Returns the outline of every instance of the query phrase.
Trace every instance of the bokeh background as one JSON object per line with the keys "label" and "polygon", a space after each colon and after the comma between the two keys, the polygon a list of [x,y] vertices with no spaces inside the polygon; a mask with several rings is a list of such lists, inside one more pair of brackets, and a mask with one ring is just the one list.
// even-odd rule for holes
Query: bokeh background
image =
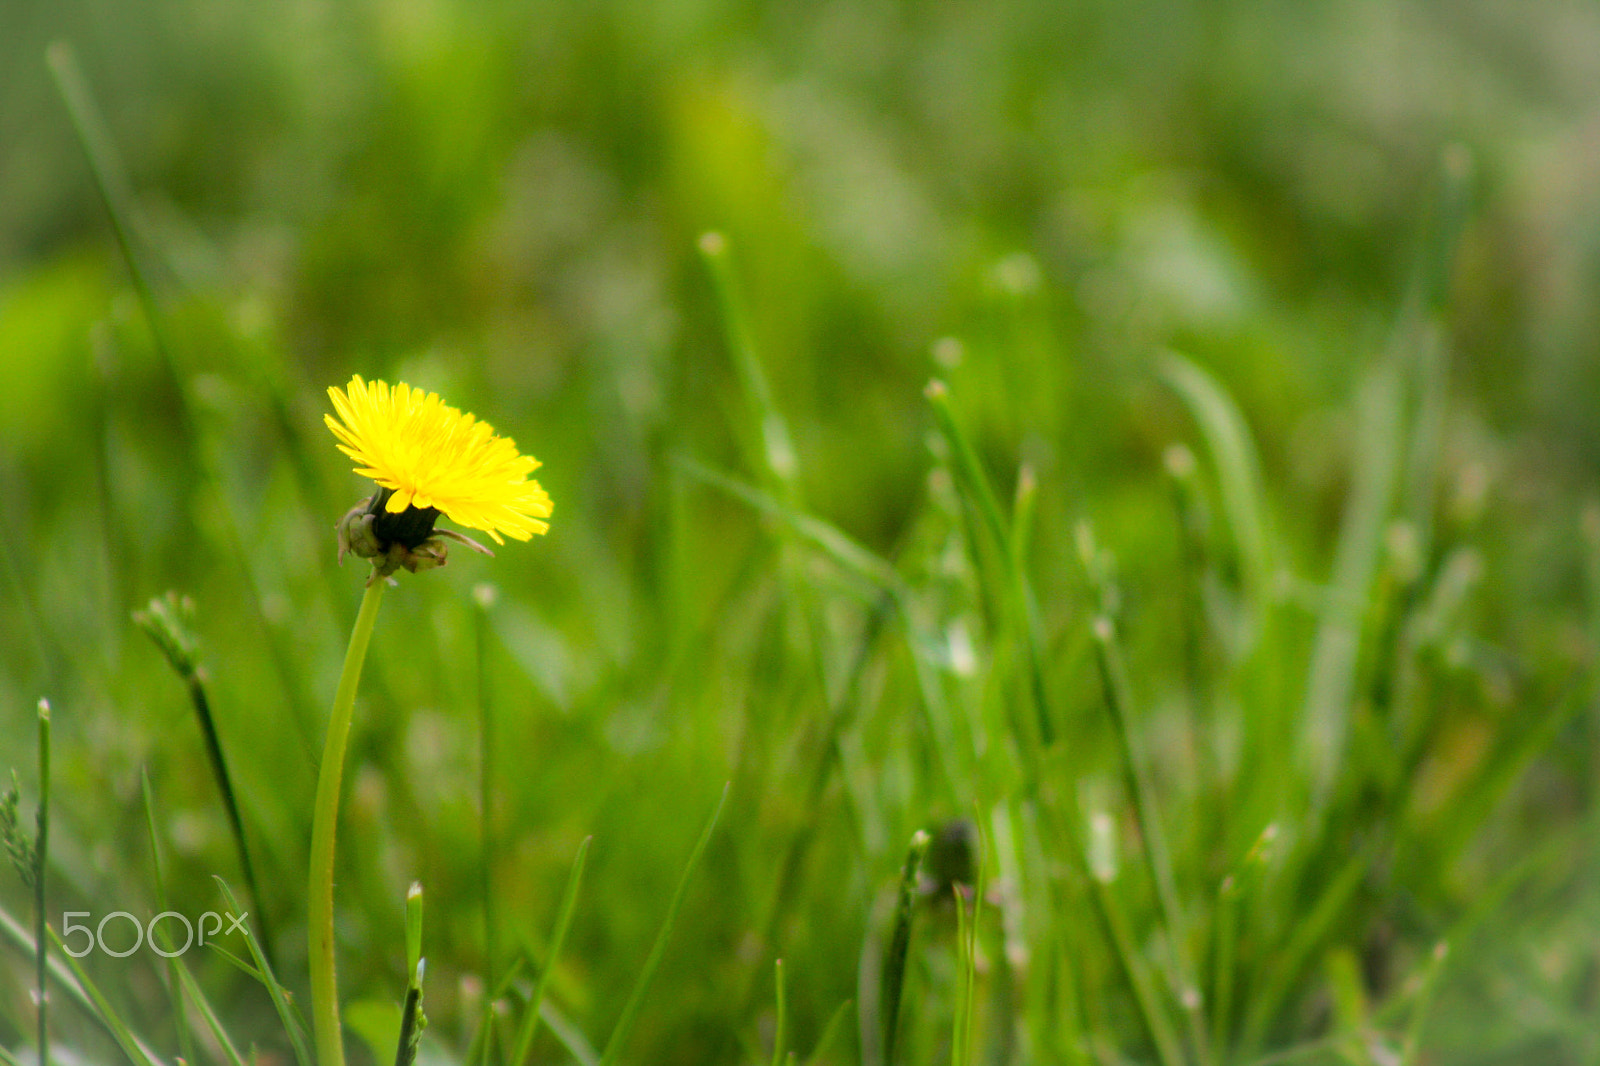
{"label": "bokeh background", "polygon": [[[1431,516],[1474,546],[1462,615],[1469,678],[1440,699],[1454,715],[1432,767],[1436,800],[1539,704],[1586,699],[1518,769],[1481,845],[1419,909],[1443,922],[1553,840],[1441,981],[1430,1026],[1440,1062],[1589,1061],[1600,967],[1593,787],[1600,761],[1592,696],[1600,519],[1593,513],[1600,445],[1600,9],[1582,0],[1093,0],[721,2],[3,0],[0,4],[0,488],[6,519],[0,642],[0,722],[29,807],[33,701],[46,694],[57,708],[56,891],[88,909],[154,910],[139,772],[148,769],[182,910],[212,907],[211,872],[234,876],[232,850],[184,691],[129,614],[169,588],[192,596],[219,720],[290,975],[303,965],[303,851],[321,732],[363,575],[334,565],[332,523],[366,492],[321,425],[326,388],[359,373],[434,389],[538,455],[556,509],[549,537],[401,583],[384,606],[353,738],[341,856],[342,977],[352,1004],[399,997],[401,893],[413,877],[429,889],[431,1055],[465,1052],[483,979],[541,948],[578,841],[595,835],[585,894],[552,996],[594,1042],[618,1015],[686,857],[727,780],[734,790],[631,1046],[641,1062],[747,1061],[772,1031],[765,911],[794,834],[815,829],[783,926],[795,1047],[807,1049],[856,982],[912,829],[969,813],[972,799],[919,773],[915,688],[893,666],[839,746],[843,773],[811,809],[810,775],[865,615],[768,516],[704,482],[690,462],[761,484],[769,461],[698,239],[725,233],[743,328],[792,437],[795,502],[931,586],[960,584],[940,554],[954,512],[924,385],[940,376],[989,473],[1008,498],[1024,464],[1038,485],[1031,564],[1058,713],[1074,723],[1100,714],[1075,532],[1085,520],[1116,559],[1128,667],[1159,749],[1181,665],[1180,542],[1162,457],[1175,441],[1204,452],[1187,408],[1158,375],[1162,352],[1185,352],[1230,394],[1258,443],[1290,599],[1314,604],[1330,572],[1361,442],[1358,395],[1376,366],[1426,346],[1444,388]],[[70,42],[123,171],[130,243],[159,310],[159,344],[44,57],[51,41]],[[486,946],[480,880],[478,701],[495,714],[497,944]],[[260,990],[221,963],[193,960],[245,1036],[277,1049]],[[99,978],[158,1034],[167,1021],[159,969],[96,959]],[[28,968],[18,955],[0,983],[0,1038],[26,1039]],[[1352,943],[1429,938],[1379,905]],[[1095,1031],[1145,1055],[1138,1025],[1112,1009]],[[1327,1031],[1314,1004],[1273,1030],[1281,1043]],[[1103,725],[1082,724],[1086,766],[1110,765]],[[1164,784],[1181,827],[1188,785]],[[24,915],[28,896],[10,881],[0,897]]]}

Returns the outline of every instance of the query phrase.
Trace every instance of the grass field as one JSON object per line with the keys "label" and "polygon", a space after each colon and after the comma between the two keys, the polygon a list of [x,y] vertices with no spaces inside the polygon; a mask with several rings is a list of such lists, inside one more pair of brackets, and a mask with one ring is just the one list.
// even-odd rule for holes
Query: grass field
{"label": "grass field", "polygon": [[[0,567],[0,734],[17,779],[0,824],[20,878],[0,869],[0,1066],[38,1061],[34,925],[41,913],[81,959],[56,946],[45,1027],[56,1063],[311,1062],[308,859],[323,740],[369,565],[336,558],[335,522],[370,492],[323,425],[329,390],[358,374],[433,390],[534,454],[554,505],[549,534],[396,580],[378,614],[345,759],[334,896],[338,987],[351,1063],[391,1061],[418,949],[407,944],[407,887],[422,884],[423,1066],[478,1063],[1430,1064],[1600,1061],[1600,476],[1600,10],[1578,0],[1000,3],[356,0],[353,4],[0,0],[0,487],[8,520]],[[132,932],[166,910],[185,920],[248,910],[255,943],[234,931],[165,959]],[[38,843],[40,697],[50,703],[47,846]]]}

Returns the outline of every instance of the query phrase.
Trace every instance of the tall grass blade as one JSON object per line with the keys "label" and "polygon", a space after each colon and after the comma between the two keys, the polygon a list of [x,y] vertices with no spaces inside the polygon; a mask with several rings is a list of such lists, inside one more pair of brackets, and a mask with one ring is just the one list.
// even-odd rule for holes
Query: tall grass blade
{"label": "tall grass blade", "polygon": [[671,932],[692,876],[707,846],[727,800],[729,787],[725,785],[718,804],[695,846],[670,902],[665,920],[601,1057],[599,1066],[614,1066],[632,1030],[645,995],[665,952]]}
{"label": "tall grass blade", "polygon": [[244,1061],[235,1047],[225,1027],[201,989],[181,959],[173,958],[183,990],[193,1002],[202,1019],[206,1022],[218,1046],[222,1048],[227,1061],[233,1066],[245,1066]]}
{"label": "tall grass blade", "polygon": [[976,571],[984,574],[984,550],[977,545],[988,542],[987,554],[994,559],[986,587],[999,590],[997,627],[1020,645],[1024,661],[1024,688],[1034,713],[1031,726],[1023,724],[1018,735],[1031,764],[1037,763],[1039,749],[1054,744],[1054,726],[1043,670],[1037,607],[1022,558],[1037,490],[1030,471],[1024,468],[1017,489],[1016,501],[1024,530],[1019,534],[1001,511],[998,495],[978,455],[955,416],[947,386],[936,379],[924,389],[940,430],[950,447],[956,479],[967,512],[976,517],[969,521]]}
{"label": "tall grass blade", "polygon": [[[57,988],[65,990],[72,1001],[88,1016],[96,1021],[113,1040],[117,1039],[118,1025],[127,1034],[126,1028],[112,1013],[110,1019],[103,1015],[101,1005],[78,978],[75,967],[67,965],[73,960],[63,952],[61,956],[46,954],[48,975]],[[26,925],[8,912],[0,907],[0,934],[11,941],[27,958],[38,959],[33,936]],[[135,1062],[157,1062],[156,1054],[129,1033],[137,1054],[133,1056]],[[54,930],[47,927],[48,939],[60,946],[60,941]],[[106,1003],[105,1010],[111,1011],[110,1005]]]}
{"label": "tall grass blade", "polygon": [[1135,933],[1133,922],[1113,881],[1096,876],[1092,882],[1092,894],[1113,946],[1115,955],[1133,992],[1140,1016],[1162,1066],[1182,1066],[1185,1062],[1181,1040],[1173,1024]]}
{"label": "tall grass blade", "polygon": [[[107,210],[117,242],[128,267],[139,300],[145,309],[154,342],[169,366],[176,368],[157,310],[156,302],[136,250],[134,228],[138,213],[130,182],[72,47],[65,41],[56,41],[46,49],[46,61],[80,144],[84,151],[97,189]],[[188,414],[186,410],[180,413],[187,423]]]}
{"label": "tall grass blade", "polygon": [[[147,770],[141,767],[141,783],[152,864],[155,880],[157,902],[161,912],[169,911],[170,906],[155,814],[153,797]],[[168,989],[180,1053],[185,1061],[192,1063],[197,1061],[185,1011],[184,998],[176,957],[166,958],[169,985]],[[166,927],[161,927],[164,935]]]}
{"label": "tall grass blade", "polygon": [[[246,943],[255,965],[253,975],[265,988],[288,1037],[298,1066],[315,1066],[307,1041],[308,1029],[305,1021],[291,1002],[289,993],[276,978],[272,965],[254,936],[247,933]],[[214,877],[230,912],[239,913],[241,909],[230,887],[221,877]],[[229,954],[214,944],[212,949],[224,955]]]}
{"label": "tall grass blade", "polygon": [[675,463],[685,474],[728,495],[765,514],[784,522],[795,533],[819,549],[846,573],[859,579],[870,587],[867,598],[879,591],[890,591],[903,600],[910,593],[894,568],[880,556],[866,548],[831,524],[785,504],[768,493],[758,490],[692,459],[681,457]]}
{"label": "tall grass blade", "polygon": [[1169,967],[1170,985],[1189,1026],[1191,1043],[1198,1058],[1206,1062],[1209,1054],[1203,1020],[1199,1015],[1200,997],[1193,967],[1188,956],[1189,930],[1173,874],[1173,862],[1156,794],[1134,742],[1129,689],[1112,621],[1102,615],[1091,623],[1107,708],[1112,722],[1143,845],[1142,850],[1157,895],[1171,958]]}
{"label": "tall grass blade", "polygon": [[90,1007],[91,1013],[132,1063],[136,1066],[162,1066],[160,1059],[125,1023],[110,1002],[88,976],[76,959],[66,952],[65,946],[54,929],[47,926],[48,939],[60,952],[62,962],[70,973],[73,980]]}
{"label": "tall grass blade", "polygon": [[1196,363],[1175,353],[1166,353],[1158,362],[1161,375],[1188,407],[1206,442],[1216,469],[1223,505],[1236,545],[1240,567],[1258,626],[1266,613],[1278,564],[1275,540],[1271,532],[1257,448],[1242,415],[1222,386]]}
{"label": "tall grass blade", "polygon": [[1422,1033],[1429,1015],[1434,993],[1437,987],[1440,975],[1449,956],[1448,942],[1440,941],[1435,947],[1420,979],[1420,983],[1401,1053],[1400,1066],[1414,1066],[1419,1060]]}
{"label": "tall grass blade", "polygon": [[1259,1050],[1282,1005],[1294,988],[1296,981],[1351,899],[1372,862],[1373,848],[1369,846],[1351,856],[1328,882],[1319,896],[1296,920],[1293,934],[1286,945],[1274,954],[1256,994],[1248,1008],[1240,1045],[1248,1055]]}
{"label": "tall grass blade", "polygon": [[573,916],[588,852],[592,837],[585,837],[580,845],[558,908],[556,922],[534,990],[526,1007],[522,1025],[517,1035],[513,1051],[508,1061],[511,1066],[523,1066],[530,1052],[543,1006],[546,993]]}
{"label": "tall grass blade", "polygon": [[136,246],[136,203],[126,173],[71,45],[59,40],[47,48],[46,60],[109,216],[122,255],[150,331],[152,342],[182,400],[174,411],[185,439],[194,443],[198,471],[216,495],[227,523],[228,549],[241,562],[254,615],[267,635],[273,665],[296,713],[297,725],[309,747],[319,712],[301,682],[302,672],[265,607],[269,589],[260,566],[253,562],[258,553],[250,551],[251,539],[242,528],[225,488],[225,480],[200,429],[178,352],[166,332],[166,322]]}
{"label": "tall grass blade", "polygon": [[806,1066],[820,1066],[826,1060],[825,1056],[839,1036],[846,1028],[846,1023],[849,1014],[854,1005],[853,1001],[845,1000],[831,1015],[806,1062]]}
{"label": "tall grass blade", "polygon": [[[396,1051],[395,1066],[412,1066],[416,1058],[419,1040],[428,1021],[422,1011],[423,985],[425,961],[421,956],[424,895],[420,882],[413,882],[407,892],[405,932],[407,987]],[[491,994],[491,1009],[495,997]]]}
{"label": "tall grass blade", "polygon": [[893,929],[884,966],[880,1003],[882,1060],[884,1066],[894,1066],[898,1032],[899,1012],[904,991],[905,973],[909,951],[919,875],[923,860],[932,839],[925,830],[918,830],[913,837],[901,873]]}
{"label": "tall grass blade", "polygon": [[777,959],[775,963],[775,985],[776,1019],[771,1066],[783,1066],[786,1056],[787,1034],[787,996],[784,975],[783,959]]}
{"label": "tall grass blade", "polygon": [[1379,561],[1384,527],[1390,514],[1403,452],[1404,430],[1399,388],[1392,371],[1377,371],[1361,390],[1358,424],[1358,451],[1353,485],[1341,529],[1323,615],[1313,648],[1300,744],[1302,759],[1308,768],[1314,808],[1326,807],[1343,761],[1361,637]]}
{"label": "tall grass blade", "polygon": [[498,852],[495,835],[495,773],[494,769],[495,731],[489,688],[488,657],[488,612],[495,599],[494,586],[480,584],[473,591],[474,662],[479,733],[479,812],[480,824],[479,889],[484,925],[484,984],[491,989],[496,985],[495,975],[497,936],[492,860]]}
{"label": "tall grass blade", "polygon": [[1209,1016],[1211,1026],[1212,1058],[1218,1062],[1229,1062],[1235,1034],[1234,988],[1238,982],[1237,961],[1240,916],[1255,903],[1257,891],[1274,858],[1279,831],[1277,823],[1267,825],[1238,865],[1224,877],[1218,890],[1213,920],[1214,942],[1212,989]]}
{"label": "tall grass blade", "polygon": [[420,962],[408,986],[402,1009],[402,1017],[397,1043],[395,1066],[412,1066],[416,1059],[421,1035],[426,1022],[422,1009],[422,982],[425,966]]}
{"label": "tall grass blade", "polygon": [[963,887],[956,885],[952,890],[957,916],[957,937],[960,960],[960,992],[958,996],[951,1045],[951,1066],[970,1066],[972,1059],[973,1026],[976,991],[977,922],[981,893],[975,890],[970,915]]}
{"label": "tall grass blade", "polygon": [[777,407],[756,350],[744,301],[732,265],[730,243],[723,233],[712,231],[700,236],[698,247],[710,273],[720,310],[727,342],[737,375],[757,425],[760,440],[763,476],[789,505],[798,505],[798,461],[787,424]]}
{"label": "tall grass blade", "polygon": [[580,1029],[554,1003],[545,1002],[540,1011],[540,1017],[555,1038],[580,1066],[599,1066],[601,1055],[590,1043]]}
{"label": "tall grass blade", "polygon": [[36,817],[36,833],[33,857],[33,884],[35,911],[35,943],[39,949],[36,954],[37,1033],[39,1066],[48,1066],[49,1056],[47,971],[48,967],[46,873],[48,866],[49,846],[51,775],[51,708],[46,700],[40,699],[37,706],[39,799]]}

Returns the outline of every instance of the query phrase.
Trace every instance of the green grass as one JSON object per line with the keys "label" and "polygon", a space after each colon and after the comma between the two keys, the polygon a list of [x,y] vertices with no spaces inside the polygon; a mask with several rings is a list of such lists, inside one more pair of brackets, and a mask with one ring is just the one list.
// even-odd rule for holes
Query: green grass
{"label": "green grass", "polygon": [[[352,1063],[389,1061],[420,958],[426,958],[418,1063],[1195,1064],[1594,1061],[1600,571],[1598,214],[1590,162],[1600,21],[1582,4],[1224,4],[1007,1],[988,5],[421,2],[289,7],[0,3],[0,311],[0,487],[9,525],[0,564],[0,725],[19,784],[8,840],[24,858],[39,796],[36,705],[51,703],[47,916],[225,912],[253,911],[271,949],[233,934],[178,958],[50,953],[49,1037],[57,1062],[309,1061],[306,872],[318,754],[366,571],[335,563],[334,521],[366,493],[321,423],[328,388],[356,373],[432,388],[538,455],[555,507],[550,535],[413,576],[387,592],[354,708],[336,866],[338,977]],[[0,1062],[36,1062],[34,891],[0,877]],[[180,647],[141,634],[134,611],[192,600]],[[405,907],[410,884],[426,886],[427,927]]]}

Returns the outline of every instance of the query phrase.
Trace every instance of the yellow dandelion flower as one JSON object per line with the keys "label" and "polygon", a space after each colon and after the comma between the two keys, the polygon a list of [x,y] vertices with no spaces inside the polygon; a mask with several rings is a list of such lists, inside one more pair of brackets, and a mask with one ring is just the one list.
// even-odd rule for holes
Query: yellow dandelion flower
{"label": "yellow dandelion flower", "polygon": [[[373,479],[387,492],[380,505],[387,514],[398,515],[413,508],[420,512],[441,512],[459,526],[485,531],[497,544],[504,544],[501,533],[523,542],[547,531],[552,505],[546,490],[527,476],[542,464],[520,453],[511,439],[496,435],[489,424],[444,403],[436,393],[425,393],[402,382],[392,387],[382,381],[366,382],[357,374],[345,390],[334,386],[328,390],[339,419],[325,414],[325,422],[339,440],[337,447],[357,463],[355,472]],[[433,524],[429,515],[422,524],[424,537]]]}

